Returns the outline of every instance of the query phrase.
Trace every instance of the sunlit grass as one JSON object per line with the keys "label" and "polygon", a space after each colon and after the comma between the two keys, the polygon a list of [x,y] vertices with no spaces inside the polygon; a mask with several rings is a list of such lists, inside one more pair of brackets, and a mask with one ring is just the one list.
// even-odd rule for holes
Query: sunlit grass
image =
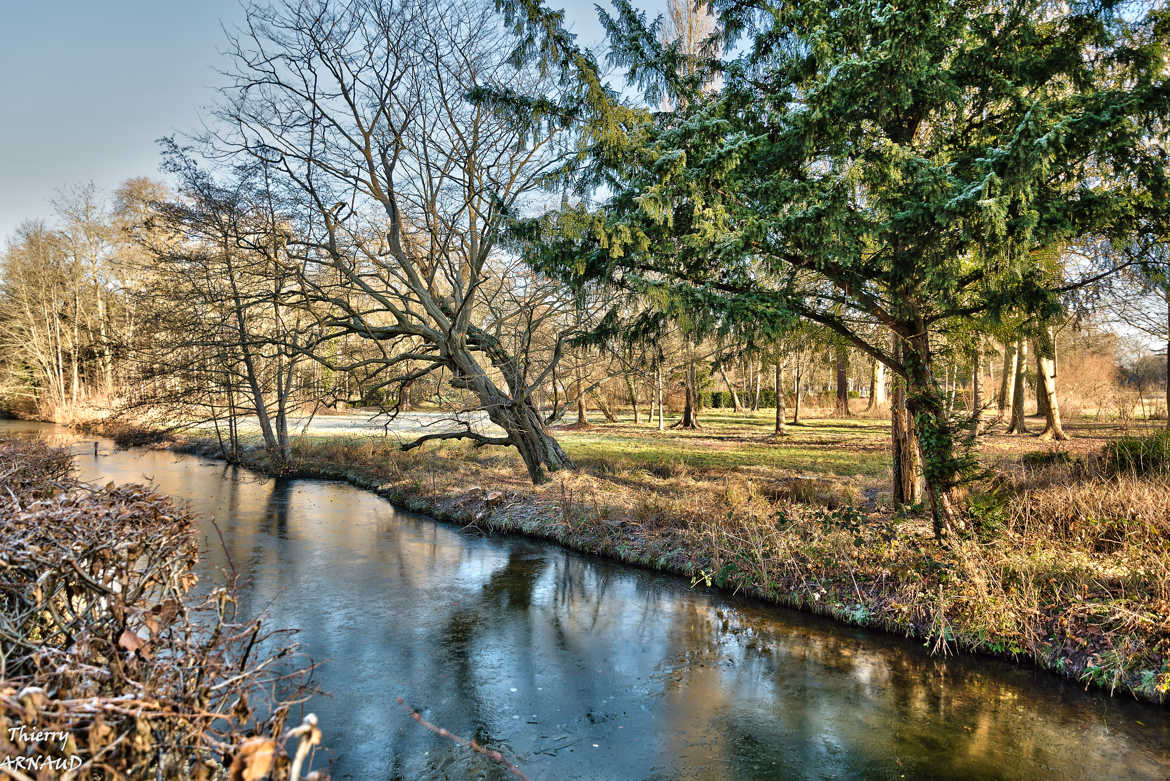
{"label": "sunlit grass", "polygon": [[762,410],[753,414],[741,414],[720,410],[703,413],[701,419],[702,429],[696,431],[671,429],[659,432],[656,425],[643,421],[636,425],[625,415],[618,424],[600,423],[583,430],[564,428],[554,432],[570,456],[583,468],[611,468],[616,465],[643,469],[678,463],[691,469],[719,471],[749,468],[829,475],[879,477],[888,470],[888,424],[881,420],[865,419],[810,419],[799,426],[788,425],[785,437],[773,438],[774,410]]}

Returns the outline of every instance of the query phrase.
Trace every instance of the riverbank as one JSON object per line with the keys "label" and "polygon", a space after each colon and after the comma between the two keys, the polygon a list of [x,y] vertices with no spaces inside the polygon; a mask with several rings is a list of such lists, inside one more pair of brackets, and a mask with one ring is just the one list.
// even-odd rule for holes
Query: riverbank
{"label": "riverbank", "polygon": [[[975,495],[978,536],[942,547],[933,540],[925,517],[897,515],[885,508],[878,479],[867,464],[880,459],[880,432],[838,445],[853,456],[854,475],[804,469],[794,476],[792,466],[715,468],[700,459],[720,442],[714,431],[681,440],[675,448],[663,437],[640,437],[614,426],[565,437],[566,447],[584,468],[536,488],[528,484],[511,452],[483,450],[452,444],[402,454],[393,440],[375,437],[306,437],[297,441],[289,476],[345,480],[411,510],[491,533],[519,534],[555,541],[569,548],[687,577],[694,583],[718,587],[855,624],[918,638],[931,653],[976,652],[1032,663],[1087,685],[1164,703],[1170,687],[1170,558],[1166,547],[1170,510],[1164,475],[1116,468],[1117,455],[1130,447],[1081,439],[1035,452],[1011,452],[1024,440],[990,441],[998,474]],[[169,439],[156,445],[214,457],[220,455],[213,440]],[[243,465],[272,474],[264,452],[253,448],[243,454]],[[800,451],[799,442],[776,447],[780,453]],[[768,448],[768,442],[751,441],[752,449]]]}

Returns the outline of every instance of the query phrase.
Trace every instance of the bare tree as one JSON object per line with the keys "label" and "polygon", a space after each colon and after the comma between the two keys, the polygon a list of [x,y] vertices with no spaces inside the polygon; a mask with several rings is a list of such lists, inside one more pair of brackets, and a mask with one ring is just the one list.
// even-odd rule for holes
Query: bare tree
{"label": "bare tree", "polygon": [[4,325],[0,338],[5,355],[5,395],[22,401],[33,407],[40,406],[48,417],[59,419],[71,408],[70,361],[81,350],[75,339],[75,301],[70,264],[62,236],[42,223],[25,223],[4,255],[2,288],[0,292],[0,319]]}
{"label": "bare tree", "polygon": [[[557,364],[566,332],[556,334],[546,360],[536,363],[504,335],[551,324],[558,305],[528,294],[527,282],[516,280],[514,308],[504,312],[489,295],[491,287],[507,287],[509,270],[517,266],[500,251],[507,220],[541,189],[557,162],[555,131],[533,134],[467,98],[477,87],[540,89],[537,75],[511,67],[506,56],[511,48],[487,3],[432,0],[330,2],[289,0],[272,8],[248,5],[245,27],[231,38],[232,80],[221,115],[233,128],[216,138],[217,149],[269,162],[291,212],[299,213],[298,280],[306,300],[324,308],[316,321],[326,341],[353,336],[374,346],[360,364],[376,368],[380,387],[402,386],[442,370],[452,386],[468,392],[503,435],[483,433],[464,417],[458,430],[428,434],[404,445],[408,449],[429,440],[463,438],[480,445],[509,445],[519,450],[534,483],[572,463],[545,428],[532,397]],[[328,358],[319,350],[312,356],[343,372],[357,367],[345,357]]]}
{"label": "bare tree", "polygon": [[281,468],[290,458],[289,410],[306,384],[296,373],[317,336],[286,253],[290,235],[286,224],[269,199],[262,167],[218,183],[172,145],[167,152],[168,167],[182,179],[181,199],[149,203],[148,221],[136,229],[140,240],[149,251],[135,287],[141,309],[149,313],[151,325],[141,335],[135,354],[137,395],[127,404],[131,410],[177,410],[185,423],[211,422],[221,435],[221,421],[228,431],[224,454],[234,459],[238,446],[238,419],[242,414],[254,417],[272,464]]}
{"label": "bare tree", "polygon": [[1105,301],[1115,321],[1130,330],[1161,343],[1165,353],[1166,377],[1164,388],[1167,413],[1166,424],[1170,428],[1170,240],[1151,235],[1136,243],[1125,253],[1137,259],[1138,263],[1109,280],[1105,295]]}

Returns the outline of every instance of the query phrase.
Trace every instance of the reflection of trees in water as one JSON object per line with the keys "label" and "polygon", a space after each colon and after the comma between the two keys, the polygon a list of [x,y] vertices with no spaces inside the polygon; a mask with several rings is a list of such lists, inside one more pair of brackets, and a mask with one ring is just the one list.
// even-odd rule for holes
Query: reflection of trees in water
{"label": "reflection of trees in water", "polygon": [[734,666],[696,667],[694,649],[709,647],[710,630],[723,631],[704,609],[680,611],[671,631],[677,648],[691,648],[691,664],[679,683],[666,682],[666,698],[671,707],[663,710],[663,734],[672,738],[662,747],[695,777],[705,777],[695,768],[710,768],[710,777],[789,777],[806,775],[811,767],[830,776],[855,777],[898,775],[961,778],[1016,777],[1017,768],[1048,767],[1062,777],[1086,775],[1086,757],[1105,777],[1114,772],[1118,760],[1145,773],[1154,768],[1149,759],[1129,757],[1101,721],[1082,708],[1069,709],[1067,699],[1081,700],[1083,695],[1052,679],[1034,684],[1027,670],[990,667],[986,660],[929,658],[915,646],[868,633],[844,631],[814,619],[757,609],[733,610],[726,632],[738,638]]}
{"label": "reflection of trees in water", "polygon": [[[506,563],[487,578],[473,601],[462,603],[448,615],[438,632],[436,662],[430,666],[426,690],[440,701],[422,704],[434,710],[441,726],[489,746],[507,750],[507,744],[491,728],[492,716],[500,717],[500,702],[493,700],[492,692],[481,690],[485,684],[499,688],[500,682],[482,674],[482,667],[503,661],[515,678],[534,686],[535,676],[532,605],[534,591],[548,561],[529,547],[517,544],[509,550]],[[398,730],[392,764],[398,773],[425,756],[426,776],[452,771],[459,775],[475,773],[477,777],[509,778],[507,771],[497,764],[426,733],[420,733],[412,721],[408,731]],[[507,659],[484,659],[494,649],[501,649]]]}
{"label": "reflection of trees in water", "polygon": [[[666,765],[665,777],[806,777],[812,773],[845,777],[1005,777],[1047,764],[1050,777],[1158,777],[1170,735],[1160,712],[1081,693],[1049,676],[982,660],[930,658],[918,645],[747,602],[730,608],[669,578],[640,574],[538,544],[481,542],[415,516],[395,516],[381,500],[342,485],[274,482],[235,468],[164,454],[102,452],[103,480],[140,481],[149,473],[161,492],[188,499],[199,512],[216,515],[240,576],[257,580],[240,595],[243,613],[261,609],[277,596],[271,626],[300,626],[316,658],[325,660],[324,685],[333,696],[312,703],[346,752],[345,767],[356,777],[503,777],[498,767],[471,757],[418,727],[393,702],[401,694],[453,732],[498,740],[514,736],[533,777],[559,777],[579,754],[536,755],[541,729],[510,721],[498,692],[540,682],[546,690],[530,704],[535,711],[546,697],[564,709],[553,717],[576,737],[595,729],[620,741],[642,725],[641,742],[624,743],[598,776],[643,777]],[[206,541],[200,588],[215,584],[224,553],[211,526],[202,526]],[[620,734],[605,715],[642,709]]]}
{"label": "reflection of trees in water", "polygon": [[570,637],[574,630],[585,628],[596,631],[613,573],[609,568],[591,564],[566,551],[555,557],[552,598],[549,605],[549,616],[556,639],[557,648],[563,651],[570,650]]}
{"label": "reflection of trees in water", "polygon": [[272,484],[265,503],[263,529],[267,532],[280,540],[286,540],[288,536],[288,526],[290,502],[293,491],[293,481],[285,478],[277,478],[272,480]]}

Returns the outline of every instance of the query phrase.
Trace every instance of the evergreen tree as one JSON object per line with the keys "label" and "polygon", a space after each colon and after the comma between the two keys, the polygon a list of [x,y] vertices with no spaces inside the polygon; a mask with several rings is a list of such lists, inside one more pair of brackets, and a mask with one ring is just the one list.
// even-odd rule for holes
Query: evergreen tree
{"label": "evergreen tree", "polygon": [[[821,324],[901,376],[922,449],[927,492],[939,536],[964,524],[960,486],[972,470],[967,422],[950,416],[937,375],[931,336],[955,319],[1014,310],[1043,318],[1058,309],[1058,297],[1036,256],[1048,247],[1073,243],[1087,235],[1127,235],[1141,216],[1167,209],[1166,149],[1149,143],[1149,130],[1170,108],[1166,69],[1167,18],[1163,12],[1112,0],[1059,6],[1040,0],[1006,3],[989,0],[803,0],[799,2],[722,0],[713,3],[723,41],[679,68],[680,47],[662,44],[656,25],[624,2],[602,20],[610,35],[610,57],[644,93],[642,108],[621,103],[599,77],[597,65],[537,0],[497,0],[524,40],[516,56],[539,57],[578,86],[572,99],[556,105],[499,94],[490,97],[540,121],[577,122],[581,134],[581,189],[605,185],[603,203],[555,213],[525,224],[520,234],[538,248],[540,265],[575,280],[603,280],[685,306],[778,329],[798,316]],[[897,335],[899,350],[872,334],[875,320]],[[653,111],[666,98],[674,111]]]}

